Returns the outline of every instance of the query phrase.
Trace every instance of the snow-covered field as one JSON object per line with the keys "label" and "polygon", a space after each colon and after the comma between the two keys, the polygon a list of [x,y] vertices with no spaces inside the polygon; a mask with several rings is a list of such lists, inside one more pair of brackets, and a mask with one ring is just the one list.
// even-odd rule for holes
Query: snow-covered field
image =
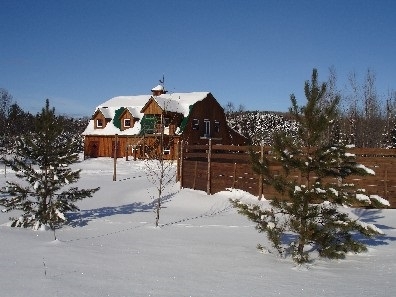
{"label": "snow-covered field", "polygon": [[[224,192],[209,196],[202,192],[179,188],[178,182],[168,188],[160,218],[161,228],[154,228],[155,217],[153,206],[154,186],[146,179],[144,162],[118,160],[117,181],[112,181],[113,160],[109,158],[89,159],[75,165],[83,170],[77,187],[83,188],[102,187],[94,196],[78,203],[82,211],[71,215],[71,223],[56,231],[57,241],[51,231],[34,231],[7,227],[9,214],[0,213],[0,297],[28,296],[32,297],[59,296],[156,296],[160,297],[195,296],[209,297],[278,296],[396,296],[396,210],[367,210],[355,211],[368,223],[373,223],[384,231],[385,235],[369,242],[369,252],[357,255],[348,255],[347,259],[338,261],[317,260],[309,266],[296,267],[290,259],[281,259],[274,254],[260,252],[255,248],[258,243],[268,246],[265,235],[257,233],[253,224],[230,207],[228,198],[257,199],[241,191]],[[0,186],[4,185],[6,179],[14,179],[13,174],[8,171],[5,178],[4,168],[0,168]]]}

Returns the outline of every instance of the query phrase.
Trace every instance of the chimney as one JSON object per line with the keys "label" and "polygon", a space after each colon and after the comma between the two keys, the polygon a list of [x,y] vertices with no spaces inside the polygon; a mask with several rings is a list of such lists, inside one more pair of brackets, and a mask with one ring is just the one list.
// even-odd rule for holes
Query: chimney
{"label": "chimney", "polygon": [[164,88],[160,83],[159,85],[158,85],[155,87],[151,89],[152,95],[155,96],[159,96],[166,93],[166,92]]}

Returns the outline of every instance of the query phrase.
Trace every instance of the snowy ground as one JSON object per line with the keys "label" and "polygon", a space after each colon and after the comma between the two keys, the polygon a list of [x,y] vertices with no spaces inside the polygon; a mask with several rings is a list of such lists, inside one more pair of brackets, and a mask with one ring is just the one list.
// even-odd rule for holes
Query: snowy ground
{"label": "snowy ground", "polygon": [[[280,259],[274,254],[260,253],[256,248],[256,244],[268,245],[264,234],[257,233],[253,224],[230,208],[228,198],[256,199],[246,193],[237,191],[220,193],[209,196],[202,192],[179,188],[179,183],[170,186],[160,217],[161,228],[154,228],[153,196],[155,189],[145,176],[144,162],[118,160],[117,182],[112,181],[113,159],[102,158],[83,161],[75,166],[83,169],[78,187],[83,188],[101,187],[94,197],[80,202],[81,212],[72,215],[72,223],[55,232],[59,240],[54,241],[53,233],[49,231],[34,231],[7,227],[9,214],[0,213],[0,296],[7,297],[28,296],[32,297],[59,296],[155,296],[162,297],[191,296],[214,297],[269,296],[396,296],[395,278],[396,274],[396,210],[368,210],[357,212],[367,223],[373,223],[385,232],[385,236],[369,242],[369,252],[358,255],[349,255],[346,260],[334,261],[317,260],[310,266],[296,267],[290,259]],[[4,168],[0,168],[0,186],[14,177],[10,171],[4,177]]]}

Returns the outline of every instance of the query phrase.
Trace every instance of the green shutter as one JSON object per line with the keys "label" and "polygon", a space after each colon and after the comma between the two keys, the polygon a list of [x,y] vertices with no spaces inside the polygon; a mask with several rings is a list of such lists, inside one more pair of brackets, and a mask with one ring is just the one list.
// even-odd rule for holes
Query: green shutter
{"label": "green shutter", "polygon": [[142,119],[141,120],[141,126],[140,135],[153,133],[155,126],[155,125],[157,122],[157,117],[154,115],[144,115]]}
{"label": "green shutter", "polygon": [[120,108],[115,111],[115,115],[113,119],[113,125],[119,129],[121,130],[121,123],[120,116],[124,110],[126,108],[122,107]]}
{"label": "green shutter", "polygon": [[193,107],[193,105],[190,105],[189,108],[189,115],[186,117],[184,117],[180,125],[180,132],[181,134],[184,130],[187,124],[189,117],[190,114]]}

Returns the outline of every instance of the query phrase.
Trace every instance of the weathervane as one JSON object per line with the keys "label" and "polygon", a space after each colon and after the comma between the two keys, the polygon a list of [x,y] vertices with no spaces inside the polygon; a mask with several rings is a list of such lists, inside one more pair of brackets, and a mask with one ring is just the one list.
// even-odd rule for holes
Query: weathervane
{"label": "weathervane", "polygon": [[164,83],[165,79],[164,78],[164,73],[161,81],[161,79],[159,80],[160,84],[164,87],[165,90]]}

